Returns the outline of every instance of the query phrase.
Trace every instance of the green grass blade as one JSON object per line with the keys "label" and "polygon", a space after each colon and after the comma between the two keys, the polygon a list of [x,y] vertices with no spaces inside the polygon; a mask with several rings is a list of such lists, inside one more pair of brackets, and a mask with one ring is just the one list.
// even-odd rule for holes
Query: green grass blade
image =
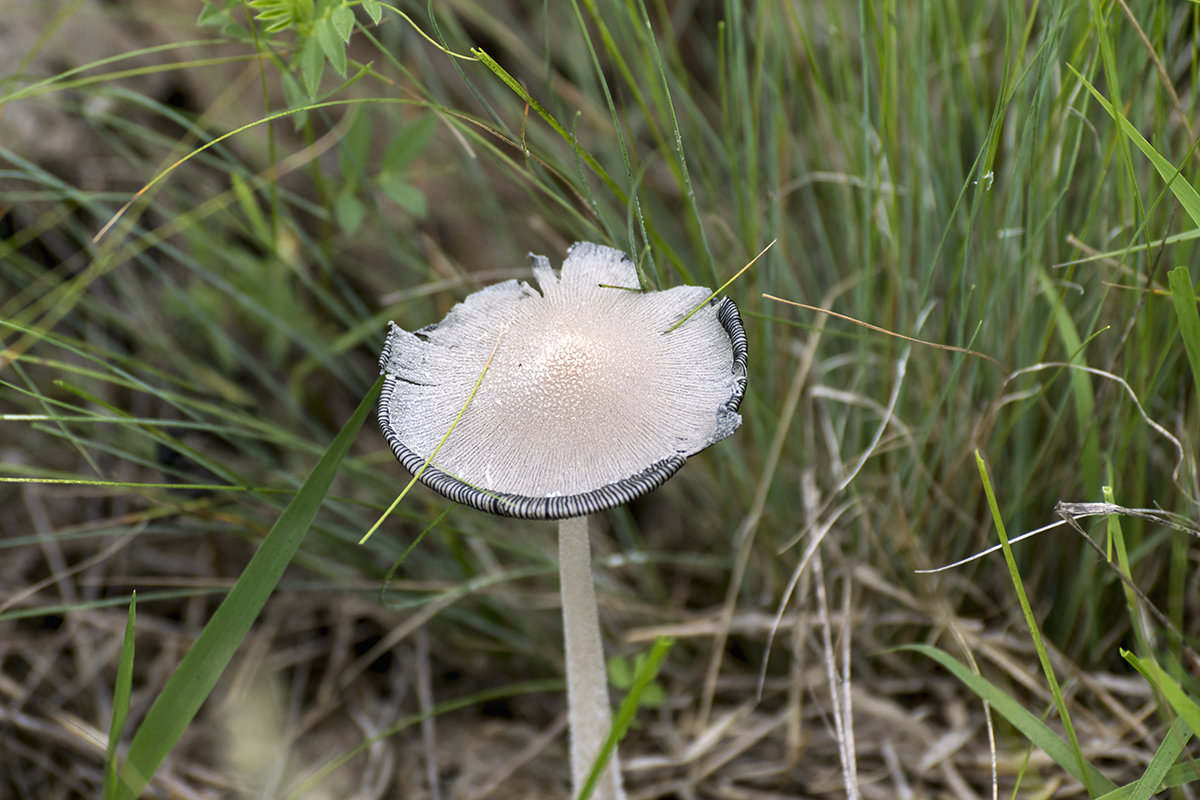
{"label": "green grass blade", "polygon": [[573,148],[576,154],[605,184],[621,203],[627,202],[627,195],[593,156],[585,150],[557,119],[546,109],[509,73],[493,58],[480,48],[472,48],[471,52],[480,62],[490,70],[525,103],[535,112],[566,142]]}
{"label": "green grass blade", "polygon": [[1167,773],[1163,781],[1163,788],[1171,788],[1187,784],[1194,783],[1200,779],[1200,768],[1193,762],[1185,762],[1174,766]]}
{"label": "green grass blade", "polygon": [[1200,314],[1197,310],[1197,301],[1187,267],[1179,267],[1168,272],[1171,295],[1178,321],[1180,335],[1183,340],[1197,390],[1197,397],[1200,397]]}
{"label": "green grass blade", "polygon": [[1200,730],[1200,703],[1186,693],[1177,681],[1173,678],[1155,661],[1149,658],[1140,658],[1129,651],[1122,651],[1122,656],[1143,675],[1148,682],[1165,698],[1171,707],[1187,724],[1193,730]]}
{"label": "green grass blade", "polygon": [[[1070,742],[1075,768],[1071,773],[1081,780],[1090,795],[1095,795],[1095,783],[1083,754],[1059,685],[1050,661],[1010,546],[1006,531],[986,466],[980,453],[976,450],[975,457],[992,516],[999,537],[1015,591],[1058,713]],[[1060,766],[1068,767],[1060,761]]]}
{"label": "green grass blade", "polygon": [[1156,793],[1166,788],[1182,785],[1200,778],[1200,773],[1188,764],[1181,764],[1172,769],[1173,765],[1192,735],[1186,723],[1181,719],[1177,719],[1167,733],[1143,775],[1135,782],[1103,795],[1097,800],[1148,800]]}
{"label": "green grass blade", "polygon": [[644,692],[655,679],[674,641],[669,637],[659,636],[655,641],[646,658],[638,665],[628,692],[619,706],[610,731],[586,779],[577,796],[577,800],[586,800],[591,797],[603,771],[614,754],[619,743],[627,732],[635,717]]}
{"label": "green grass blade", "polygon": [[[601,62],[587,30],[587,26],[577,3],[573,3],[576,16],[595,71],[596,80],[603,93],[613,124],[615,136],[630,189],[627,212],[630,222],[629,239],[632,245],[635,241],[631,222],[636,218],[642,239],[647,244],[650,240],[637,187],[639,182],[635,177],[626,136],[626,128],[623,124]],[[631,80],[633,73],[617,46],[602,14],[598,13],[593,2],[587,2],[589,12],[610,58],[625,78],[628,85],[635,86],[637,81]],[[650,285],[639,267],[639,279],[643,287]],[[643,92],[637,91],[638,102],[644,107],[646,102]],[[654,285],[658,285],[658,274],[653,268],[654,261],[651,255],[651,268],[655,275]],[[642,259],[634,258],[639,264]]]}
{"label": "green grass blade", "polygon": [[131,695],[134,655],[136,603],[136,591],[129,602],[129,608],[122,646],[119,655],[118,670],[114,688],[112,717],[105,757],[104,798],[108,800],[114,797],[118,786],[117,771],[117,749],[121,733],[127,718]]}
{"label": "green grass blade", "polygon": [[353,441],[372,408],[382,385],[380,376],[272,528],[228,595],[215,612],[154,703],[132,740],[129,754],[120,774],[121,784],[115,797],[131,800],[141,794],[155,771],[187,727],[213,688],[296,552]]}
{"label": "green grass blade", "polygon": [[[1147,654],[1151,652],[1147,639],[1147,633],[1144,629],[1139,611],[1139,600],[1133,587],[1133,571],[1119,514],[1111,514],[1107,516],[1108,539],[1109,545],[1115,553],[1119,571],[1127,580],[1122,582],[1131,629],[1136,643],[1136,651],[1140,654]],[[1105,502],[1115,505],[1115,494],[1111,486],[1104,485],[1102,491]]]}
{"label": "green grass blade", "polygon": [[[715,282],[717,278],[717,273],[705,230],[704,217],[697,202],[695,190],[692,184],[684,148],[684,142],[671,94],[670,83],[660,50],[654,36],[650,35],[645,39],[657,70],[663,94],[662,108],[666,112],[670,123],[681,184],[681,192],[686,200],[688,211],[694,222],[695,235],[707,260],[709,278]],[[653,31],[653,26],[644,3],[639,3],[643,23],[647,32]],[[691,283],[690,275],[684,270],[684,277]]]}
{"label": "green grass blade", "polygon": [[1108,114],[1115,120],[1123,133],[1146,156],[1163,179],[1167,181],[1169,188],[1194,223],[1200,225],[1200,193],[1180,176],[1180,170],[1173,165],[1156,150],[1127,119],[1122,113],[1118,110],[1073,67],[1067,65],[1071,70]]}
{"label": "green grass blade", "polygon": [[[1077,434],[1082,444],[1082,451],[1080,456],[1081,476],[1085,493],[1090,495],[1096,491],[1101,481],[1099,467],[1101,461],[1099,433],[1095,424],[1095,389],[1092,383],[1092,377],[1085,369],[1070,370],[1069,381],[1075,408]],[[1088,367],[1085,339],[1080,335],[1077,323],[1064,304],[1060,290],[1056,289],[1048,272],[1042,268],[1038,273],[1039,284],[1047,302],[1053,310],[1052,318],[1065,352],[1070,354],[1070,363]]]}
{"label": "green grass blade", "polygon": [[977,695],[988,703],[1011,723],[1033,744],[1044,752],[1061,767],[1086,786],[1094,787],[1088,792],[1094,796],[1097,789],[1104,792],[1111,792],[1117,788],[1114,783],[1105,777],[1094,767],[1078,756],[1078,748],[1066,742],[1036,716],[1023,707],[1014,699],[999,688],[944,651],[928,645],[910,645],[899,649],[918,652],[941,664]]}

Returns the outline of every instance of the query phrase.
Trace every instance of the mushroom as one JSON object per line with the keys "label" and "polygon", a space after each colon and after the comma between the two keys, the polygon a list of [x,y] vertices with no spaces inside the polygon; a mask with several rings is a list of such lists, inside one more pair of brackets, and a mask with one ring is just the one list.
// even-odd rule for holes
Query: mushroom
{"label": "mushroom", "polygon": [[[712,301],[710,289],[690,286],[643,292],[632,260],[617,249],[580,242],[570,248],[559,274],[544,256],[533,256],[536,287],[512,279],[477,291],[455,306],[441,322],[410,333],[392,323],[380,361],[385,378],[380,403],[379,424],[397,459],[423,483],[451,500],[491,513],[515,518],[558,520],[573,790],[579,793],[612,727],[604,661],[591,568],[586,516],[627,502],[660,486],[690,457],[736,430],[746,381],[746,341],[739,313],[731,300]],[[607,800],[624,797],[615,755],[601,777],[595,796]]]}

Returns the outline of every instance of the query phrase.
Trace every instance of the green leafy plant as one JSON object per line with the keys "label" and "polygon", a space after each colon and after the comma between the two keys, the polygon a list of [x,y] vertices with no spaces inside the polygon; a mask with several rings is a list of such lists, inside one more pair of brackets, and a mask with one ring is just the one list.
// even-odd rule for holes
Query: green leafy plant
{"label": "green leafy plant", "polygon": [[[634,684],[636,678],[646,666],[650,656],[650,652],[641,652],[631,658],[619,656],[609,658],[607,664],[607,675],[612,686],[623,692],[628,692]],[[649,708],[658,708],[666,701],[666,691],[663,685],[657,681],[651,681],[644,686],[640,698],[640,705]]]}

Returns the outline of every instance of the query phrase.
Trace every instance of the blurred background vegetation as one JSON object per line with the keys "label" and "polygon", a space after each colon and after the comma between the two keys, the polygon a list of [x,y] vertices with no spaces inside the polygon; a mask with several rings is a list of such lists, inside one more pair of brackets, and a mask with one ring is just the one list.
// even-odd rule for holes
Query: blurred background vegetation
{"label": "blurred background vegetation", "polygon": [[[1069,709],[1081,760],[1121,786],[1171,764],[1176,796],[1194,797],[1195,767],[1175,719],[1182,707],[1134,670],[1121,648],[1160,666],[1195,709],[1200,598],[1197,557],[1200,330],[1189,329],[1200,272],[1196,194],[1200,7],[1193,3],[728,2],[408,3],[284,0],[0,2],[0,795],[99,797],[128,604],[137,591],[136,656],[120,753],[179,661],[374,381],[387,320],[423,327],[482,284],[528,276],[530,251],[559,261],[571,242],[590,239],[629,251],[652,285],[721,285],[773,240],[768,252],[726,291],[741,307],[752,354],[743,428],[651,495],[593,525],[600,601],[616,676],[660,634],[676,641],[621,753],[633,797],[974,797],[1102,795],[1004,713],[988,716],[975,690],[910,645],[930,645],[966,664],[1060,735]],[[370,422],[360,433],[291,565],[214,692],[150,785],[155,797],[565,797],[562,671],[553,525],[488,518],[417,487],[365,547],[356,543],[409,480]],[[1009,535],[1057,522],[1056,503],[1101,501],[1180,514],[1178,528],[1141,516],[1079,523],[1098,543],[1126,556],[1130,581],[1065,525],[1012,548],[1059,687],[1044,674],[1001,553],[927,575],[998,542],[975,453],[984,459]],[[1173,169],[1157,170],[1089,86]],[[764,298],[764,294],[828,309],[901,336]],[[352,760],[316,781],[314,771],[343,754]],[[351,757],[356,748],[404,720],[414,721]]]}

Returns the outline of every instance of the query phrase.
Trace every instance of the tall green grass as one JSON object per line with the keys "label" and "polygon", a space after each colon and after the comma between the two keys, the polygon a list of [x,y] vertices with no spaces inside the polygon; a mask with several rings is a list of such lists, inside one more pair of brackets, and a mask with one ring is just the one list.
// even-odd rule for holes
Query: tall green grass
{"label": "tall green grass", "polygon": [[[1054,520],[1060,500],[1200,514],[1195,454],[1200,415],[1195,103],[1197,99],[1196,5],[879,3],[702,3],[406,4],[208,0],[199,16],[130,6],[146,40],[73,68],[53,67],[58,25],[108,11],[67,7],[0,85],[5,120],[36,110],[71,130],[73,153],[40,152],[36,140],[0,136],[1,503],[11,508],[58,491],[47,522],[11,511],[0,547],[23,558],[57,549],[82,559],[111,547],[98,589],[73,593],[54,583],[0,610],[0,623],[24,637],[23,618],[124,613],[137,588],[137,624],[197,602],[234,645],[244,634],[221,624],[217,603],[238,591],[138,587],[136,575],[236,577],[298,504],[321,505],[279,586],[322,604],[349,593],[381,598],[401,620],[427,612],[442,663],[476,671],[468,689],[483,692],[560,672],[555,613],[521,613],[554,591],[550,532],[454,509],[410,552],[407,545],[447,509],[442,498],[415,490],[365,549],[356,543],[408,480],[369,425],[345,454],[328,495],[310,487],[342,453],[329,448],[373,383],[386,320],[419,328],[479,285],[527,274],[529,251],[558,258],[572,240],[597,240],[629,251],[649,286],[721,285],[774,239],[777,243],[726,291],[741,306],[752,352],[744,428],[648,499],[609,515],[602,583],[616,632],[696,619],[712,622],[710,635],[680,638],[663,666],[671,725],[693,738],[710,712],[740,705],[758,673],[793,682],[817,636],[798,633],[795,648],[731,625],[736,613],[816,610],[815,583],[844,598],[857,622],[844,630],[855,684],[886,695],[889,675],[940,687],[940,662],[1010,722],[997,726],[1002,753],[1043,748],[1080,795],[1148,797],[1159,785],[1195,782],[1186,742],[1199,688],[1186,666],[1196,644],[1195,534],[1136,517],[1084,531],[1121,544],[1108,563],[1065,526],[990,556],[939,574],[920,573]],[[1087,677],[1145,675],[1157,698],[1145,763],[1110,765],[1063,736],[1062,721],[1081,706],[1092,738],[1108,733]],[[763,293],[819,306],[902,335],[961,348],[935,349],[762,298]],[[126,743],[166,685],[131,701]],[[197,541],[211,541],[224,557],[219,570],[193,562]],[[73,697],[68,705],[104,729],[103,703]],[[225,668],[215,660],[187,702],[198,706]],[[1052,780],[1044,774],[1003,774],[1004,791]],[[0,570],[10,595],[39,574]],[[767,688],[763,708],[801,701]],[[862,735],[859,765],[882,756]],[[819,531],[822,571],[809,557]]]}

